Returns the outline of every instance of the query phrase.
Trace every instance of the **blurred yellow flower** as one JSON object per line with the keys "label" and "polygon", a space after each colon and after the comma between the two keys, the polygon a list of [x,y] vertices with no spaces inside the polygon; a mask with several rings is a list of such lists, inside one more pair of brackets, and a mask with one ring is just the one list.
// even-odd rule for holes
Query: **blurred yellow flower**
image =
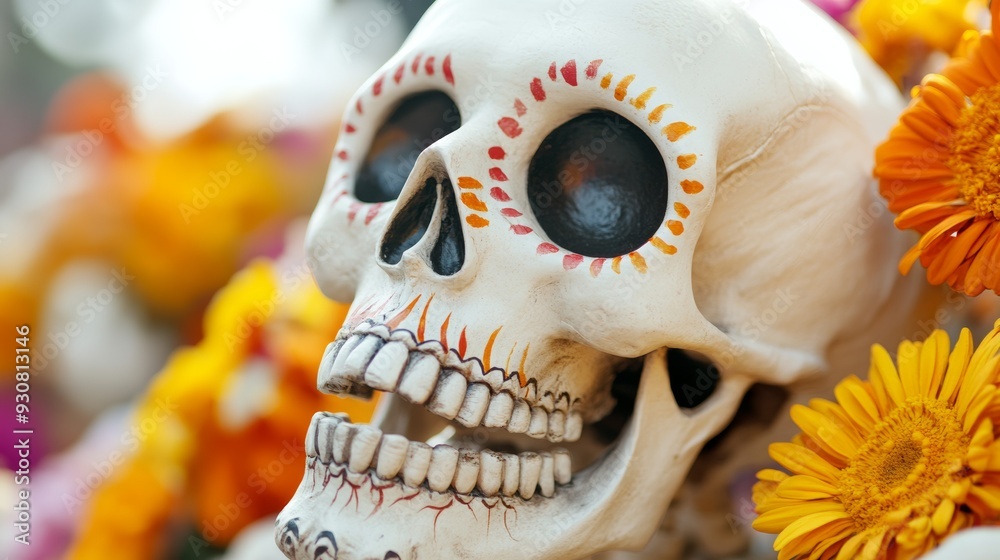
{"label": "blurred yellow flower", "polygon": [[244,527],[266,515],[275,514],[290,499],[301,478],[304,461],[303,437],[315,410],[343,411],[361,418],[369,418],[373,404],[317,393],[314,377],[324,348],[340,327],[349,307],[326,300],[314,285],[305,266],[284,268],[259,260],[239,273],[214,299],[205,317],[205,338],[199,345],[179,350],[153,382],[136,411],[132,425],[140,427],[144,438],[135,453],[96,494],[70,557],[76,559],[149,559],[162,549],[167,524],[181,517],[194,525],[196,533],[183,544],[197,552],[210,545],[223,547]]}
{"label": "blurred yellow flower", "polygon": [[980,5],[979,0],[971,0],[972,8],[969,0],[863,0],[855,7],[849,27],[854,28],[859,40],[876,62],[900,85],[909,77],[916,83],[925,72],[924,63],[933,52],[951,54],[959,43],[965,31],[976,29],[971,14],[975,13],[974,7]]}

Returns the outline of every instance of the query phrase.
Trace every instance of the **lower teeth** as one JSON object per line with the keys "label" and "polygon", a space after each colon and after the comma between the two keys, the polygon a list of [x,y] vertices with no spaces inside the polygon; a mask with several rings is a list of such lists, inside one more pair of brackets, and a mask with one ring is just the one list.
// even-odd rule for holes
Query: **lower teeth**
{"label": "lower teeth", "polygon": [[572,476],[569,452],[563,449],[515,454],[498,452],[487,449],[457,448],[446,443],[457,433],[453,427],[449,427],[426,443],[409,441],[404,436],[385,434],[372,426],[351,424],[345,415],[320,412],[315,416],[306,439],[307,456],[319,458],[320,463],[340,465],[357,474],[371,472],[383,480],[398,478],[406,485],[412,487],[425,486],[436,493],[450,491],[465,495],[476,493],[489,497],[499,495],[512,496],[516,494],[527,500],[537,493],[546,497],[553,496],[557,485],[569,484]]}

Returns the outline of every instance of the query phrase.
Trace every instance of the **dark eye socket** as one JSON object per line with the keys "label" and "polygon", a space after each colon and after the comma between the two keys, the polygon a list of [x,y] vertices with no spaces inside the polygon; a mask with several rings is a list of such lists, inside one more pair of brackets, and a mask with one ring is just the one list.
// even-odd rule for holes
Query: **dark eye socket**
{"label": "dark eye socket", "polygon": [[398,197],[420,153],[430,145],[457,129],[462,123],[457,105],[445,94],[436,90],[413,95],[403,100],[377,132],[369,149],[355,183],[355,196],[359,201],[371,203],[391,201]]}
{"label": "dark eye socket", "polygon": [[527,192],[532,210],[539,224],[552,241],[568,251],[591,257],[616,257],[638,249],[654,235],[665,218],[668,200],[666,167],[656,145],[641,129],[619,115],[606,111],[592,111],[566,122],[547,136],[533,158],[529,167]]}

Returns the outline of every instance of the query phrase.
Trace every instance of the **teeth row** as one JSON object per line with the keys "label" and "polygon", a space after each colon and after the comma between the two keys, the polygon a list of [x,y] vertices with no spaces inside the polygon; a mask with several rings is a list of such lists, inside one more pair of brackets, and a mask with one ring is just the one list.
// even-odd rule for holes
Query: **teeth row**
{"label": "teeth row", "polygon": [[531,406],[526,400],[514,397],[520,389],[516,376],[504,381],[498,370],[493,370],[480,381],[470,382],[458,369],[442,368],[439,358],[432,354],[410,351],[404,342],[397,340],[386,341],[379,334],[359,335],[333,343],[328,347],[320,368],[323,389],[336,393],[349,393],[364,396],[370,395],[372,389],[396,393],[409,402],[426,406],[431,412],[469,427],[504,428],[513,433],[524,433],[529,436],[554,442],[579,440],[583,425],[580,414],[560,408],[548,412],[543,406]]}
{"label": "teeth row", "polygon": [[350,424],[345,415],[320,412],[315,415],[306,437],[306,456],[317,457],[322,463],[344,465],[351,471],[360,474],[373,468],[378,477],[384,480],[399,478],[409,487],[418,487],[425,483],[430,490],[444,492],[450,489],[459,494],[469,494],[476,490],[488,498],[499,494],[509,497],[516,495],[528,500],[537,492],[546,497],[554,496],[555,484],[564,485],[571,481],[572,473],[569,453],[562,449],[539,453],[527,452],[516,455],[485,450],[458,449],[444,443],[433,447],[425,443],[409,441],[402,436],[386,434],[371,426]]}

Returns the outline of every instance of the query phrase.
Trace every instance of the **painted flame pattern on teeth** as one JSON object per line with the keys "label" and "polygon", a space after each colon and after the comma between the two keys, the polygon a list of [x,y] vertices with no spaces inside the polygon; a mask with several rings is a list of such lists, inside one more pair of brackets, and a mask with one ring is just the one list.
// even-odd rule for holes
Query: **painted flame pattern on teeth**
{"label": "painted flame pattern on teeth", "polygon": [[[551,394],[546,394],[532,405],[535,394],[533,384],[522,391],[515,376],[504,381],[501,371],[494,369],[484,375],[478,362],[470,361],[466,372],[442,365],[442,357],[427,349],[411,349],[408,342],[395,331],[388,335],[374,326],[328,345],[320,367],[318,386],[328,392],[371,397],[372,389],[396,393],[409,402],[424,406],[433,413],[468,427],[503,428],[512,433],[524,433],[531,437],[556,442],[579,440],[584,423],[579,413],[569,411],[568,397],[555,400]],[[526,393],[523,398],[515,396],[518,392]]]}
{"label": "painted flame pattern on teeth", "polygon": [[371,472],[383,480],[398,480],[410,488],[424,487],[436,492],[453,492],[464,495],[476,493],[485,497],[518,495],[527,500],[536,494],[551,498],[559,485],[569,484],[572,479],[570,453],[562,448],[546,452],[526,452],[516,455],[488,450],[459,449],[447,444],[432,446],[421,442],[409,442],[404,436],[385,434],[373,426],[351,424],[345,415],[319,412],[314,417],[306,436],[306,454],[328,465],[340,465],[357,474]]}

